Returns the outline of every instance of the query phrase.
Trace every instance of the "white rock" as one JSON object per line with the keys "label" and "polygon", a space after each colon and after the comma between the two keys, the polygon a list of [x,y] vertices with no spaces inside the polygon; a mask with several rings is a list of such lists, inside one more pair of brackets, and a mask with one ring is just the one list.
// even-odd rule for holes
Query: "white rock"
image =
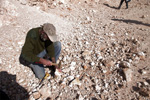
{"label": "white rock", "polygon": [[93,62],[91,62],[91,65],[94,66],[96,64]]}
{"label": "white rock", "polygon": [[18,42],[19,45],[22,45],[24,43],[22,42]]}
{"label": "white rock", "polygon": [[126,81],[129,82],[133,81],[132,80],[132,75],[133,71],[131,69],[127,69],[127,71],[125,68],[124,72],[126,77]]}
{"label": "white rock", "polygon": [[139,82],[137,82],[137,86],[140,87],[143,85]]}
{"label": "white rock", "polygon": [[34,92],[33,95],[34,100],[35,99],[39,99],[41,96],[40,92]]}
{"label": "white rock", "polygon": [[71,62],[71,66],[75,66],[76,64],[76,62]]}
{"label": "white rock", "polygon": [[89,22],[90,18],[88,15],[86,18]]}
{"label": "white rock", "polygon": [[107,83],[105,83],[105,88],[108,88],[109,84]]}
{"label": "white rock", "polygon": [[74,78],[74,76],[69,76],[68,78],[69,80],[73,80]]}
{"label": "white rock", "polygon": [[51,87],[54,89],[56,89],[56,86]]}
{"label": "white rock", "polygon": [[12,68],[11,64],[10,66],[9,64],[9,68]]}
{"label": "white rock", "polygon": [[71,66],[70,69],[73,70],[75,69],[75,66]]}
{"label": "white rock", "polygon": [[98,59],[99,60],[103,59],[103,57],[101,56],[99,56]]}
{"label": "white rock", "polygon": [[84,100],[83,96],[80,94],[79,96],[79,100]]}
{"label": "white rock", "polygon": [[7,48],[11,50],[12,50],[12,47]]}
{"label": "white rock", "polygon": [[148,82],[144,82],[144,85],[148,86],[150,84]]}
{"label": "white rock", "polygon": [[63,61],[66,62],[66,57],[65,58],[64,56]]}
{"label": "white rock", "polygon": [[36,87],[37,85],[38,84],[34,83],[33,82],[32,87]]}
{"label": "white rock", "polygon": [[38,91],[43,95],[41,96],[46,98],[50,96],[51,94],[51,90],[50,92],[49,88],[43,87],[45,88],[42,88]]}
{"label": "white rock", "polygon": [[2,64],[2,59],[0,59],[0,64]]}
{"label": "white rock", "polygon": [[75,69],[76,62],[71,62],[71,66],[70,69],[73,70]]}
{"label": "white rock", "polygon": [[70,68],[66,68],[61,71],[68,73],[70,70]]}
{"label": "white rock", "polygon": [[115,36],[115,34],[113,33],[111,33],[110,36]]}
{"label": "white rock", "polygon": [[101,87],[97,85],[95,86],[96,90],[96,91],[100,91],[101,89]]}
{"label": "white rock", "polygon": [[20,78],[19,83],[22,83],[24,80],[25,79],[21,79]]}
{"label": "white rock", "polygon": [[1,20],[0,21],[0,26],[1,28],[3,24]]}
{"label": "white rock", "polygon": [[103,73],[106,73],[107,71],[108,70],[103,70]]}
{"label": "white rock", "polygon": [[55,74],[55,75],[60,77],[62,74],[62,73],[57,70],[59,69],[56,69]]}
{"label": "white rock", "polygon": [[85,44],[88,45],[90,43],[86,41]]}
{"label": "white rock", "polygon": [[60,2],[64,4],[65,2],[65,0],[59,0]]}
{"label": "white rock", "polygon": [[79,79],[80,78],[77,78],[75,79],[71,82],[69,86],[72,87],[74,85],[81,85],[81,83]]}
{"label": "white rock", "polygon": [[148,74],[147,73],[147,71],[146,70],[142,70],[142,75]]}

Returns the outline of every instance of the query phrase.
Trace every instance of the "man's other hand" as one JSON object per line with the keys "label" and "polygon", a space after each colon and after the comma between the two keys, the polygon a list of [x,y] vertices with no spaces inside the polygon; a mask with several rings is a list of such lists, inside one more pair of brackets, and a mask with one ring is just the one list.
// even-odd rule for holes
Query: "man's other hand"
{"label": "man's other hand", "polygon": [[39,60],[43,65],[48,66],[52,66],[52,62],[49,60],[45,60],[47,59],[40,58],[40,60]]}

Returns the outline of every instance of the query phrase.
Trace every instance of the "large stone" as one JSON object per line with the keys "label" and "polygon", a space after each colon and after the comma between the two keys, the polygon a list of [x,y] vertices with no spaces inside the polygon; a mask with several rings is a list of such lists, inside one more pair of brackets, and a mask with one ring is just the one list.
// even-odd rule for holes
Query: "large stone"
{"label": "large stone", "polygon": [[39,99],[41,96],[40,92],[34,92],[33,95],[34,100],[35,99]]}
{"label": "large stone", "polygon": [[130,69],[127,68],[123,70],[125,75],[126,79],[127,82],[131,82],[132,80],[132,75],[133,71]]}

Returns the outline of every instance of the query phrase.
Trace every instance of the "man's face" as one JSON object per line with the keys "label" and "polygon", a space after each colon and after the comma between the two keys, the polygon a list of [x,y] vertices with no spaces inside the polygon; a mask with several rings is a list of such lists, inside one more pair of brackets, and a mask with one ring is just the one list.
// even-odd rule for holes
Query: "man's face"
{"label": "man's face", "polygon": [[48,40],[49,39],[46,33],[42,30],[40,33],[40,38],[44,41]]}

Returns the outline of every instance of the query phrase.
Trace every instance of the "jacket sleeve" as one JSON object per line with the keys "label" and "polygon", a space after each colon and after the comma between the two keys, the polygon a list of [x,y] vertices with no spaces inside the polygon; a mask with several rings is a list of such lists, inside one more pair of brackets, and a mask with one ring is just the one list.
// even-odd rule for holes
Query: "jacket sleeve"
{"label": "jacket sleeve", "polygon": [[[30,62],[38,62],[40,58],[38,57],[36,57],[38,56],[34,54],[33,49],[34,51],[34,46],[35,42],[36,42],[33,34],[35,34],[37,33],[34,33],[34,31],[29,31],[29,33],[28,33],[26,38],[25,43],[22,50],[22,55],[24,59]],[[32,33],[32,34],[31,36],[30,32]]]}

